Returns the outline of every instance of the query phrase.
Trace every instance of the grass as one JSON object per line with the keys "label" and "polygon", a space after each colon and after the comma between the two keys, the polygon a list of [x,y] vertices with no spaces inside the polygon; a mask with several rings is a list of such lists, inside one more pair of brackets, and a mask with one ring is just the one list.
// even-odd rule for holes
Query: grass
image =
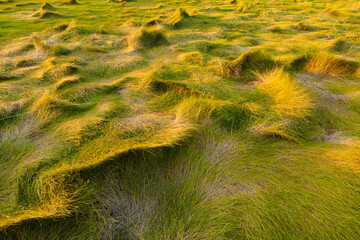
{"label": "grass", "polygon": [[302,1],[223,1],[141,1],[58,1],[20,0],[0,2],[0,239],[357,239],[360,234],[359,188],[360,184],[359,149],[360,123],[359,98],[360,61],[358,32],[359,4],[342,0],[327,2],[318,0]]}
{"label": "grass", "polygon": [[129,38],[128,43],[129,47],[132,49],[145,49],[152,48],[158,46],[164,45],[168,45],[169,43],[162,29],[153,27],[151,28],[147,27],[149,28],[142,27],[138,32]]}

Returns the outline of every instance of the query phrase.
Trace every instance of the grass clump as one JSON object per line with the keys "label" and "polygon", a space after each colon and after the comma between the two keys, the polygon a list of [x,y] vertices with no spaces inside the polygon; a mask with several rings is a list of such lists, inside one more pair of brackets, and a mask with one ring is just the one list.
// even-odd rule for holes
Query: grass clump
{"label": "grass clump", "polygon": [[275,67],[277,63],[271,56],[260,49],[256,49],[254,50],[250,50],[244,53],[238,58],[234,60],[228,64],[224,68],[224,72],[225,76],[237,79],[248,81],[252,80],[256,75],[255,73],[261,73],[265,71],[269,70]]}
{"label": "grass clump", "polygon": [[54,7],[50,4],[46,2],[44,2],[40,9],[41,10],[53,10],[56,8]]}
{"label": "grass clump", "polygon": [[177,8],[177,9],[170,17],[168,21],[168,22],[172,27],[173,28],[178,28],[183,25],[185,24],[187,18],[191,17],[190,16],[187,12],[187,11],[181,8]]}
{"label": "grass clump", "polygon": [[355,73],[355,77],[360,78],[360,68],[358,68]]}
{"label": "grass clump", "polygon": [[67,29],[69,25],[70,24],[60,24],[56,25],[50,28],[50,30],[54,31],[55,32],[61,32]]}
{"label": "grass clump", "polygon": [[35,61],[31,59],[24,58],[20,58],[16,60],[15,65],[16,68],[23,68],[30,67],[36,65],[36,61]]}
{"label": "grass clump", "polygon": [[237,1],[236,6],[237,4],[237,11],[242,14],[246,11],[248,7],[247,7],[246,3],[245,3],[242,1]]}
{"label": "grass clump", "polygon": [[312,57],[312,55],[310,54],[304,54],[302,55],[297,57],[292,61],[289,64],[289,68],[294,71],[297,72],[303,71],[308,63]]}
{"label": "grass clump", "polygon": [[321,12],[325,15],[335,16],[337,17],[342,16],[342,13],[338,10],[332,7],[329,7],[327,8]]}
{"label": "grass clump", "polygon": [[148,21],[143,25],[147,27],[158,25],[161,24],[162,21],[161,21],[160,17],[156,17],[154,18],[153,18]]}
{"label": "grass clump", "polygon": [[38,72],[34,73],[34,77],[48,79],[46,78],[57,79],[62,78],[62,77],[76,73],[78,70],[78,68],[74,62],[75,61],[69,60],[58,59],[54,57],[46,60],[42,63],[42,69],[39,69]]}
{"label": "grass clump", "polygon": [[130,36],[128,40],[128,44],[131,49],[149,49],[155,47],[164,45],[168,45],[169,43],[166,36],[164,32],[161,28],[151,27],[141,27],[139,31],[131,36]]}
{"label": "grass clump", "polygon": [[63,16],[55,12],[46,10],[42,10],[38,12],[37,12],[32,15],[32,17],[38,17],[40,19],[46,19],[59,18]]}
{"label": "grass clump", "polygon": [[60,4],[63,5],[73,5],[80,4],[76,1],[78,0],[65,0],[65,1]]}
{"label": "grass clump", "polygon": [[320,53],[312,56],[309,59],[305,66],[305,70],[309,72],[317,75],[328,76],[347,76],[352,74],[356,71],[355,69],[357,65],[358,64],[342,59],[341,59],[333,55],[325,53]]}
{"label": "grass clump", "polygon": [[283,117],[288,117],[303,118],[307,116],[312,105],[309,95],[305,93],[305,90],[300,87],[295,81],[288,73],[284,72],[283,68],[276,68],[269,73],[263,74],[258,74],[259,81],[256,84],[257,88],[262,92],[267,95],[271,98],[272,102],[271,108],[275,111],[278,116]]}
{"label": "grass clump", "polygon": [[285,139],[298,141],[302,134],[303,123],[310,114],[310,111],[313,106],[311,99],[302,87],[298,85],[292,77],[281,68],[276,68],[268,73],[257,75],[259,79],[256,83],[257,88],[270,99],[268,105],[264,106],[265,112],[262,118],[256,120],[250,131],[255,135],[266,136],[278,136]]}
{"label": "grass clump", "polygon": [[295,29],[301,31],[308,31],[312,30],[312,27],[311,27],[303,22],[304,21],[301,21],[297,23],[292,27]]}
{"label": "grass clump", "polygon": [[71,84],[78,83],[80,81],[80,77],[78,75],[75,75],[71,76],[66,76],[60,79],[59,80],[55,85],[54,84],[55,89],[59,90],[71,85]]}
{"label": "grass clump", "polygon": [[340,37],[335,39],[330,42],[329,49],[336,52],[345,53],[351,48],[351,46],[344,38]]}
{"label": "grass clump", "polygon": [[204,58],[202,54],[198,51],[193,51],[195,52],[190,52],[182,54],[179,57],[182,61],[194,64],[198,64],[202,65],[204,62]]}

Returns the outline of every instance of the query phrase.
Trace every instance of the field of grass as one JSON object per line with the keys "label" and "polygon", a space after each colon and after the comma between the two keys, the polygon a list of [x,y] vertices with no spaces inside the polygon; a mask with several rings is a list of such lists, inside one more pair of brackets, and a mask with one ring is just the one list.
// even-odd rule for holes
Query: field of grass
{"label": "field of grass", "polygon": [[360,239],[360,1],[342,0],[63,0],[0,0],[0,239],[62,239],[145,239],[162,240],[275,239]]}

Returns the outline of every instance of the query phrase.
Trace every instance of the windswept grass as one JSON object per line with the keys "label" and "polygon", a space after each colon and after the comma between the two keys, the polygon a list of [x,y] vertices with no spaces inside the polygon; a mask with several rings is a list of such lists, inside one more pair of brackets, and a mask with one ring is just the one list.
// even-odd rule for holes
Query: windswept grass
{"label": "windswept grass", "polygon": [[67,0],[57,1],[21,0],[20,2],[0,1],[0,239],[286,239],[357,239],[360,234],[359,179],[360,93],[360,59],[357,21],[360,17],[357,3],[341,0],[326,2],[318,0],[306,1],[182,1],[123,1]]}
{"label": "windswept grass", "polygon": [[350,74],[354,71],[351,66],[347,65],[346,61],[340,59],[335,56],[334,56],[330,54],[324,53],[322,54],[317,54],[311,57],[305,67],[305,70],[314,74],[326,76],[326,75],[335,76],[345,76]]}
{"label": "windswept grass", "polygon": [[301,121],[307,122],[306,118],[310,115],[313,104],[309,96],[302,87],[298,85],[292,77],[281,68],[277,68],[265,74],[258,74],[258,82],[256,82],[257,88],[272,100],[265,111],[267,111],[262,120],[257,120],[251,130],[252,133],[260,135],[268,135],[279,136],[291,140],[296,140],[302,134],[297,133],[296,126]]}
{"label": "windswept grass", "polygon": [[164,32],[165,31],[160,28],[152,27],[141,27],[139,31],[131,36],[130,36],[128,40],[128,44],[131,49],[147,49],[152,48],[157,46],[168,45],[169,43]]}
{"label": "windswept grass", "polygon": [[242,79],[246,81],[252,80],[254,77],[256,72],[260,73],[274,68],[277,64],[275,60],[273,60],[271,56],[262,50],[254,49],[256,50],[250,50],[244,53],[225,67],[224,72],[226,76],[235,78],[236,79]]}
{"label": "windswept grass", "polygon": [[295,81],[288,73],[284,72],[283,68],[276,68],[269,73],[261,75],[258,75],[258,81],[256,84],[257,88],[272,99],[273,103],[271,107],[276,113],[280,117],[300,118],[304,118],[309,115],[309,111],[312,106],[311,100],[308,94],[305,93],[304,89],[297,83]]}
{"label": "windswept grass", "polygon": [[185,24],[187,18],[191,17],[190,16],[187,12],[187,11],[181,8],[177,8],[175,12],[169,17],[168,22],[173,28],[178,28]]}

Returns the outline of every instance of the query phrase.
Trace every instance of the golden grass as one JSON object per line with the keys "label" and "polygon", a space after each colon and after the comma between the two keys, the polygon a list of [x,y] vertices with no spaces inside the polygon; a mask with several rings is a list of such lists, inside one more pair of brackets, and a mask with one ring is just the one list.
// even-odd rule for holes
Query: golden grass
{"label": "golden grass", "polygon": [[293,26],[293,27],[298,30],[303,31],[307,31],[311,30],[311,27],[307,25],[302,21],[301,21],[297,23]]}
{"label": "golden grass", "polygon": [[77,83],[80,81],[80,77],[78,75],[75,75],[71,76],[67,76],[60,79],[59,80],[59,81],[54,84],[54,88],[57,89],[61,89],[72,84]]}
{"label": "golden grass", "polygon": [[273,122],[270,120],[261,120],[263,121],[258,121],[254,123],[250,130],[250,133],[261,136],[279,136],[285,139],[290,140],[296,140],[295,136],[290,131],[289,133],[289,129],[290,121],[286,120],[278,122]]}
{"label": "golden grass", "polygon": [[325,15],[335,16],[337,17],[342,16],[341,10],[340,12],[339,10],[334,8],[335,7],[329,7],[325,9],[325,11],[324,9],[322,13]]}
{"label": "golden grass", "polygon": [[312,57],[306,65],[305,70],[311,73],[324,76],[329,75],[342,76],[347,74],[348,73],[348,69],[341,64],[341,61],[336,57],[327,53],[319,53]]}
{"label": "golden grass", "polygon": [[41,97],[38,99],[31,105],[30,110],[31,111],[35,112],[39,119],[43,122],[47,121],[47,120],[51,119],[57,115],[57,113],[56,109],[52,109],[57,106],[56,102],[57,102],[55,94],[51,91],[47,90],[45,90]]}
{"label": "golden grass", "polygon": [[346,166],[352,171],[357,174],[360,174],[360,143],[357,139],[356,141],[352,140],[348,140],[348,142],[346,142],[340,146],[328,149],[324,154],[328,158],[335,162],[332,162],[339,165]]}
{"label": "golden grass", "polygon": [[35,47],[33,40],[29,37],[23,37],[25,38],[16,39],[18,40],[12,42],[8,44],[0,50],[0,56],[10,56],[17,55],[33,50]]}
{"label": "golden grass", "polygon": [[214,110],[219,107],[226,104],[229,104],[229,102],[215,99],[211,99],[201,98],[195,96],[191,96],[189,97],[184,99],[180,104],[175,107],[176,114],[176,118],[181,119],[186,118],[184,119],[189,119],[192,121],[196,121],[201,117],[209,118]]}
{"label": "golden grass", "polygon": [[328,47],[331,50],[338,52],[342,52],[346,53],[351,47],[350,43],[346,41],[346,39],[342,37],[338,38],[337,38],[331,41]]}
{"label": "golden grass", "polygon": [[184,115],[175,113],[176,117],[169,121],[163,128],[158,130],[154,133],[148,134],[144,137],[136,137],[132,139],[119,139],[119,133],[123,132],[121,125],[115,124],[101,137],[91,142],[91,144],[86,147],[92,151],[83,151],[82,154],[70,163],[65,163],[55,168],[42,173],[40,177],[40,186],[39,193],[42,199],[41,206],[22,211],[15,215],[6,216],[0,220],[0,229],[31,219],[46,218],[50,217],[63,216],[70,214],[71,210],[71,204],[75,199],[76,191],[68,188],[67,180],[69,175],[77,171],[90,168],[105,162],[121,154],[136,150],[156,148],[166,146],[173,146],[191,133],[195,128]]}
{"label": "golden grass", "polygon": [[200,64],[200,65],[204,64],[204,58],[202,54],[198,51],[193,51],[195,52],[190,52],[182,54],[179,57],[182,61],[195,64]]}
{"label": "golden grass", "polygon": [[177,10],[169,17],[168,22],[173,28],[175,28],[180,27],[183,23],[183,19],[188,18],[190,16],[187,12],[187,11],[181,8],[177,8]]}
{"label": "golden grass", "polygon": [[237,11],[242,14],[243,13],[247,10],[248,6],[247,8],[246,2],[245,4],[243,1],[237,1]]}
{"label": "golden grass", "polygon": [[271,107],[281,118],[285,117],[296,118],[304,118],[309,115],[309,110],[312,106],[311,100],[309,96],[302,87],[297,84],[288,73],[284,72],[283,68],[275,68],[274,70],[266,74],[258,75],[259,80],[256,84],[257,88],[261,91],[267,95],[272,99],[272,103]]}
{"label": "golden grass", "polygon": [[267,73],[263,74],[257,74],[259,80],[255,84],[258,89],[267,96],[269,97],[269,101],[264,105],[260,106],[257,104],[247,104],[244,106],[256,114],[264,114],[263,118],[256,119],[249,132],[255,135],[264,136],[277,136],[289,140],[298,141],[298,134],[294,124],[300,120],[305,121],[308,116],[310,115],[313,104],[310,97],[302,87],[298,85],[296,81],[282,68],[278,67]]}
{"label": "golden grass", "polygon": [[32,77],[37,78],[45,78],[49,77],[53,79],[58,79],[63,77],[67,75],[74,74],[77,70],[77,68],[74,63],[74,59],[58,59],[54,57],[50,58],[46,60],[41,64],[42,68],[32,74]]}
{"label": "golden grass", "polygon": [[358,68],[355,73],[355,77],[360,78],[360,68]]}
{"label": "golden grass", "polygon": [[153,27],[141,27],[138,32],[135,32],[129,36],[128,41],[129,50],[143,49],[147,49],[163,45],[168,45],[169,43],[165,34],[165,31],[160,27],[155,26]]}
{"label": "golden grass", "polygon": [[351,11],[355,12],[359,12],[360,10],[360,1],[359,1],[355,3],[354,4],[350,9]]}

